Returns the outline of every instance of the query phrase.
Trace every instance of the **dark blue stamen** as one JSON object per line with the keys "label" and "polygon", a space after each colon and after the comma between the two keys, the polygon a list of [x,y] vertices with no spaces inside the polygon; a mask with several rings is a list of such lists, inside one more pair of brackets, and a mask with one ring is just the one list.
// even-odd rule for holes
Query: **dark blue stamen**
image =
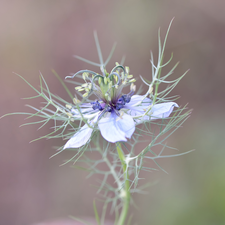
{"label": "dark blue stamen", "polygon": [[116,103],[116,107],[115,105],[116,110],[121,110],[119,109],[123,108],[124,104]]}
{"label": "dark blue stamen", "polygon": [[117,102],[120,104],[126,105],[125,104],[125,103],[129,103],[131,99],[131,95],[129,94],[125,95],[123,95],[119,98]]}
{"label": "dark blue stamen", "polygon": [[129,95],[124,95],[124,101],[127,103],[129,103],[131,99],[131,96]]}
{"label": "dark blue stamen", "polygon": [[112,106],[108,105],[105,107],[105,108],[107,112],[112,112]]}
{"label": "dark blue stamen", "polygon": [[125,104],[125,100],[124,96],[122,96],[117,100],[117,104],[125,105],[123,104]]}
{"label": "dark blue stamen", "polygon": [[103,108],[99,102],[98,101],[98,100],[94,102],[91,102],[92,106],[92,107],[94,110],[99,109],[101,112],[103,109]]}
{"label": "dark blue stamen", "polygon": [[130,102],[131,98],[131,97],[133,93],[130,93],[126,95],[122,95],[117,101],[115,108],[118,110],[120,110],[125,104]]}

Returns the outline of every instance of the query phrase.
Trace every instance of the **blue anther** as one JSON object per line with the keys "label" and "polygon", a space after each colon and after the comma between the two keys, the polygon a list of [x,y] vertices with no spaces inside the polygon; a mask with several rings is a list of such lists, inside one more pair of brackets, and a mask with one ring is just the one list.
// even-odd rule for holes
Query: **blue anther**
{"label": "blue anther", "polygon": [[131,99],[131,96],[127,95],[125,95],[123,96],[125,103],[129,103]]}
{"label": "blue anther", "polygon": [[116,106],[116,110],[121,110],[119,109],[123,108],[124,104],[118,103],[117,101]]}
{"label": "blue anther", "polygon": [[112,110],[112,108],[109,104],[107,107],[106,105],[106,110],[107,112],[111,112]]}
{"label": "blue anther", "polygon": [[98,109],[98,107],[96,103],[97,102],[91,102],[92,106],[92,107],[94,110]]}
{"label": "blue anther", "polygon": [[125,104],[124,96],[121,96],[117,101],[118,104],[126,105]]}
{"label": "blue anther", "polygon": [[94,102],[91,102],[92,106],[92,107],[94,110],[99,109],[101,112],[103,109],[103,108],[99,102],[98,101],[98,100]]}
{"label": "blue anther", "polygon": [[130,102],[131,98],[131,96],[129,95],[122,95],[117,101],[116,105],[116,109],[119,110],[122,108],[123,108],[123,107],[125,104]]}

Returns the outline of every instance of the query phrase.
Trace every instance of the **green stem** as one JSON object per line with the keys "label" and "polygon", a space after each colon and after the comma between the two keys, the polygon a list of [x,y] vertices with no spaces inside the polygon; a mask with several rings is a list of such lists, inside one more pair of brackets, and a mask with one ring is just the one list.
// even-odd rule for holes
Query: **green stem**
{"label": "green stem", "polygon": [[130,198],[130,185],[128,172],[127,168],[127,164],[125,162],[125,157],[120,144],[118,142],[117,147],[117,149],[118,155],[120,159],[122,165],[124,176],[124,182],[125,182],[124,186],[121,191],[122,195],[123,206],[122,209],[119,219],[117,223],[117,225],[124,225],[128,212],[129,208]]}

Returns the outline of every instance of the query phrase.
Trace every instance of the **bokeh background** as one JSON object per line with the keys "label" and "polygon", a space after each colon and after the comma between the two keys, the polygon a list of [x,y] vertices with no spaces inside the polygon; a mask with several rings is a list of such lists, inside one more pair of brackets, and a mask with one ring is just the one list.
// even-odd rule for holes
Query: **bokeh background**
{"label": "bokeh background", "polygon": [[[147,189],[148,195],[133,195],[137,208],[132,207],[133,217],[132,224],[151,225],[221,225],[225,224],[225,152],[224,145],[225,121],[224,117],[225,81],[225,1],[217,0],[191,0],[187,1],[171,0],[138,0],[113,1],[93,0],[40,0],[36,1],[26,0],[0,0],[0,116],[10,112],[26,111],[25,103],[39,106],[39,101],[22,100],[23,97],[34,96],[34,92],[25,82],[12,72],[18,73],[37,88],[39,84],[39,71],[43,74],[52,92],[64,98],[69,98],[51,71],[52,68],[63,78],[73,72],[90,67],[72,56],[76,54],[94,61],[98,60],[92,31],[97,31],[105,58],[116,40],[117,48],[110,64],[109,69],[125,55],[132,74],[150,77],[150,49],[157,55],[157,34],[159,26],[163,37],[171,19],[175,17],[167,42],[166,58],[173,52],[174,56],[171,66],[180,60],[179,66],[173,76],[177,77],[190,68],[188,73],[173,92],[181,97],[178,101],[179,106],[189,103],[188,107],[194,109],[191,116],[181,129],[170,138],[168,143],[183,152],[193,149],[197,151],[181,157],[158,161],[169,174],[160,171],[147,174],[145,182],[159,182]],[[87,173],[73,169],[71,165],[59,166],[65,159],[72,156],[72,152],[65,152],[51,159],[48,158],[55,153],[53,146],[63,144],[62,140],[45,140],[29,143],[33,139],[49,132],[51,123],[38,131],[36,126],[19,127],[24,121],[24,116],[11,116],[0,119],[0,225],[26,225],[63,218],[73,215],[82,218],[94,216],[92,203],[96,190],[91,185],[95,180],[86,179]]]}

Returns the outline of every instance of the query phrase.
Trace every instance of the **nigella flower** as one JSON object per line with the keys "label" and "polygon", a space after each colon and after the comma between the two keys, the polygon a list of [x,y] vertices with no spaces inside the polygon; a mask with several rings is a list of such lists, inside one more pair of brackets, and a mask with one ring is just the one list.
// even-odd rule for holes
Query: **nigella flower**
{"label": "nigella flower", "polygon": [[[135,130],[135,126],[146,121],[165,118],[169,117],[174,108],[179,106],[174,102],[167,102],[158,104],[154,104],[154,101],[149,98],[145,95],[135,95],[134,93],[136,88],[134,84],[135,80],[132,75],[129,75],[129,68],[118,65],[109,74],[104,70],[102,68],[103,75],[97,74],[91,71],[83,71],[76,73],[73,77],[79,73],[83,72],[83,78],[85,83],[80,86],[75,88],[78,91],[87,91],[83,94],[84,100],[92,94],[94,94],[97,98],[95,101],[77,104],[70,111],[73,117],[77,119],[86,119],[86,124],[77,131],[67,142],[64,147],[64,149],[69,148],[78,148],[89,142],[93,131],[97,129],[99,130],[103,138],[109,142],[114,143],[122,141],[126,142],[128,137],[130,139]],[[122,92],[124,87],[130,85],[130,92],[126,94]],[[88,78],[91,73],[92,77]]]}

